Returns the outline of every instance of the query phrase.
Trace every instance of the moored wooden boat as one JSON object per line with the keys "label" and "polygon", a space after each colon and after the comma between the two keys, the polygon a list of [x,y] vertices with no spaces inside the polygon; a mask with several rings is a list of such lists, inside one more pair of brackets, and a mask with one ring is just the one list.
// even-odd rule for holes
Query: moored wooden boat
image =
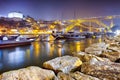
{"label": "moored wooden boat", "polygon": [[0,41],[0,48],[5,48],[18,46],[30,45],[32,41],[33,42],[35,40],[28,40],[16,41],[12,41],[6,40],[8,41]]}

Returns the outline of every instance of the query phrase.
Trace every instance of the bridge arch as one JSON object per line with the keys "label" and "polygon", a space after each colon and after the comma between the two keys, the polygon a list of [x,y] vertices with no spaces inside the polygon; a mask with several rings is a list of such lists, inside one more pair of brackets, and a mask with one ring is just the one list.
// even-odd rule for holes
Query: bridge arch
{"label": "bridge arch", "polygon": [[[80,26],[82,28],[87,28],[87,29],[91,28],[97,30],[99,28],[105,28],[106,30],[110,30],[110,26],[109,26],[105,24],[100,20],[94,19],[85,19],[81,20],[74,20],[70,21],[70,22],[69,26],[68,24],[65,30],[65,32],[67,32],[71,30],[76,26]],[[101,27],[97,27],[90,25],[86,25],[86,26],[82,24],[87,23],[85,22],[94,23],[100,26]]]}

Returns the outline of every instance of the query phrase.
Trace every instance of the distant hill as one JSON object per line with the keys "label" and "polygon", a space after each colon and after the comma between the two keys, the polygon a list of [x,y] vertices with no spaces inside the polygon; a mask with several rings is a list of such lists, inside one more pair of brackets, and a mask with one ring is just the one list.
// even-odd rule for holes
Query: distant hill
{"label": "distant hill", "polygon": [[17,21],[15,21],[10,18],[0,18],[0,29],[1,27],[10,28],[18,28],[16,27],[22,28],[27,27],[31,27],[31,25],[26,25],[29,23],[25,20]]}

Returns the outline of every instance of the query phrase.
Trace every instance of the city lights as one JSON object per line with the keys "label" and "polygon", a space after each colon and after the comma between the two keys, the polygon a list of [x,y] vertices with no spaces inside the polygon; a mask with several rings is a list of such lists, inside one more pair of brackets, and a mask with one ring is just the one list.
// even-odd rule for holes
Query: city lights
{"label": "city lights", "polygon": [[0,0],[0,80],[75,80],[115,80],[120,80],[120,8],[120,0]]}

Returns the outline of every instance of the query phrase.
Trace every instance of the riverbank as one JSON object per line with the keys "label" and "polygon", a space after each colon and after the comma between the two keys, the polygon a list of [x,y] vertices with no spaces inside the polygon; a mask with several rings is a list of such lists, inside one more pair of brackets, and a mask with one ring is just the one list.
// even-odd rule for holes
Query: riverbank
{"label": "riverbank", "polygon": [[2,74],[1,73],[0,80],[120,80],[120,49],[120,36],[119,36],[111,39],[105,39],[104,42],[99,43],[95,43],[86,48],[84,52],[73,53],[71,56],[67,55],[66,56],[58,57],[54,59],[44,62],[43,65],[44,69],[39,67],[32,66],[22,69],[6,72]]}

